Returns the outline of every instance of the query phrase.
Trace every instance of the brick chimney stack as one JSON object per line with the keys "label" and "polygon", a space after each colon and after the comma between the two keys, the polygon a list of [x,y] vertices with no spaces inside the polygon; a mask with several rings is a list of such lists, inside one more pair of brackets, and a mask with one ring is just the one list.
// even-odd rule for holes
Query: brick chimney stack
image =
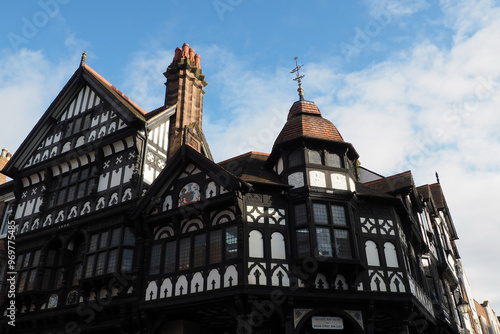
{"label": "brick chimney stack", "polygon": [[167,159],[170,159],[183,144],[184,128],[191,128],[195,127],[201,130],[202,124],[203,102],[204,88],[207,83],[200,67],[200,56],[196,54],[194,50],[186,43],[181,48],[177,48],[172,62],[164,74],[167,80],[166,87],[165,106],[170,106],[177,104],[176,113],[170,118],[169,139],[169,143]]}
{"label": "brick chimney stack", "polygon": [[[3,148],[1,152],[0,159],[0,172],[1,172],[4,167],[10,159],[12,155],[12,154],[8,152],[6,148]],[[0,180],[0,184],[3,184],[7,182],[6,176],[4,174],[0,173]]]}

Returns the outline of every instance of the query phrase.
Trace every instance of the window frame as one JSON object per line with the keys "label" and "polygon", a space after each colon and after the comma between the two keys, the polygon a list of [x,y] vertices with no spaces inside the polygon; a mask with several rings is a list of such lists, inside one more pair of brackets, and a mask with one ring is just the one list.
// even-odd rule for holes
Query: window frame
{"label": "window frame", "polygon": [[[237,258],[240,251],[239,246],[239,230],[236,221],[232,221],[178,235],[156,240],[151,247],[150,262],[153,248],[159,245],[161,250],[160,261],[160,269],[158,273],[151,273],[150,267],[148,270],[150,276],[163,275],[167,275],[179,271],[190,271],[205,267],[212,267],[226,261],[232,260]],[[196,242],[201,240],[203,247],[203,251],[198,250]],[[181,254],[181,243],[186,243],[184,251],[185,255]],[[212,237],[218,235],[217,242],[214,243]],[[181,261],[181,256],[185,256],[184,261]]]}
{"label": "window frame", "polygon": [[[132,228],[127,226],[116,226],[111,228],[99,231],[90,235],[88,244],[85,255],[84,264],[82,271],[81,279],[86,279],[116,272],[129,272],[133,270],[135,259],[135,235]],[[115,240],[115,234],[118,230],[118,240]],[[132,243],[131,235],[134,239]],[[101,263],[99,259],[102,259]]]}
{"label": "window frame", "polygon": [[[343,203],[327,201],[319,199],[306,202],[293,203],[294,222],[296,243],[296,253],[298,257],[313,256],[321,258],[346,259],[353,259],[355,255],[353,247],[353,233],[349,216],[348,205]],[[298,225],[296,220],[299,216],[296,209],[305,205],[305,213],[307,224],[303,224],[302,219],[304,215],[300,213],[300,222]],[[335,211],[342,207],[343,211],[342,219],[339,220],[334,217],[339,218]],[[306,250],[307,244],[306,239],[308,234],[309,251]]]}

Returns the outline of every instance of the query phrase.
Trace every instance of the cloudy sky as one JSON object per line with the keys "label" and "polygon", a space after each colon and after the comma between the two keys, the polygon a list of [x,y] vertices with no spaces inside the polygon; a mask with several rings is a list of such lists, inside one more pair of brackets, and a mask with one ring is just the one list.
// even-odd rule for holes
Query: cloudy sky
{"label": "cloudy sky", "polygon": [[416,0],[302,1],[222,0],[196,1],[166,0],[143,3],[128,1],[101,1],[41,0],[29,2],[4,2],[0,24],[0,103],[2,110],[0,145],[13,153],[78,66],[82,52],[87,51],[87,63],[146,110],[152,110],[164,103],[164,71],[172,59],[174,49],[186,42],[200,54],[203,71],[209,84],[206,88],[203,127],[215,159],[219,161],[251,150],[269,152],[275,138],[285,122],[288,109],[297,98],[296,85],[291,74],[297,56],[301,65],[306,99],[315,101],[325,117],[336,125],[345,139],[356,147],[363,166],[386,176],[411,169],[418,185],[434,183],[437,171],[460,238],[457,243],[475,298],[480,302],[488,299],[500,313],[500,250],[497,240],[500,235],[500,220],[496,211],[496,190],[500,188],[500,60],[500,2],[491,0],[434,1]]}

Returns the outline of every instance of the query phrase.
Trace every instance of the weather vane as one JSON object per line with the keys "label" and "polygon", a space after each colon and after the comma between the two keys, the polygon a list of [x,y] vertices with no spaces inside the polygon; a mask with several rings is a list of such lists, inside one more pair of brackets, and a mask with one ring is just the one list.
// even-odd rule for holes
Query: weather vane
{"label": "weather vane", "polygon": [[289,73],[296,73],[296,76],[293,80],[297,81],[298,83],[299,88],[297,90],[299,94],[299,97],[301,101],[305,99],[304,98],[303,92],[304,90],[301,85],[301,79],[305,76],[303,75],[301,76],[299,72],[300,68],[304,65],[298,65],[298,57],[295,57],[294,59],[296,63],[296,67]]}

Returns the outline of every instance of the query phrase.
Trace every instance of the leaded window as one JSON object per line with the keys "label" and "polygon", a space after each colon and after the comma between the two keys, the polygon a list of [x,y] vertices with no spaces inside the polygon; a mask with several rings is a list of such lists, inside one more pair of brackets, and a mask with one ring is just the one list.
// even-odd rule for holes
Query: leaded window
{"label": "leaded window", "polygon": [[159,239],[153,246],[151,251],[150,266],[150,274],[153,275],[170,273],[179,270],[188,270],[193,268],[212,264],[216,264],[226,260],[235,259],[238,255],[238,230],[236,225],[229,225],[223,224],[223,226],[217,224],[216,229],[212,229],[208,231],[200,230],[194,230],[187,234],[183,238],[177,239],[174,235],[168,239]]}
{"label": "leaded window", "polygon": [[133,267],[135,237],[131,228],[127,227],[123,228],[120,227],[109,230],[102,231],[91,235],[86,258],[86,262],[84,272],[84,277],[88,277],[97,276],[119,271],[131,271]]}
{"label": "leaded window", "polygon": [[37,251],[28,252],[17,257],[16,270],[17,271],[19,280],[18,285],[18,292],[29,291],[34,288],[36,274],[39,263],[41,250],[35,250]]}
{"label": "leaded window", "polygon": [[64,204],[84,197],[91,194],[92,190],[96,184],[96,180],[93,176],[97,170],[95,166],[91,165],[87,165],[64,174],[55,177],[50,185],[48,201],[48,207],[52,207]]}
{"label": "leaded window", "polygon": [[342,205],[325,202],[313,202],[311,206],[312,218],[312,222],[309,223],[307,219],[307,212],[305,203],[296,204],[294,207],[297,245],[297,253],[300,258],[311,254],[322,257],[352,258],[350,234],[350,229],[346,214],[346,208]]}

